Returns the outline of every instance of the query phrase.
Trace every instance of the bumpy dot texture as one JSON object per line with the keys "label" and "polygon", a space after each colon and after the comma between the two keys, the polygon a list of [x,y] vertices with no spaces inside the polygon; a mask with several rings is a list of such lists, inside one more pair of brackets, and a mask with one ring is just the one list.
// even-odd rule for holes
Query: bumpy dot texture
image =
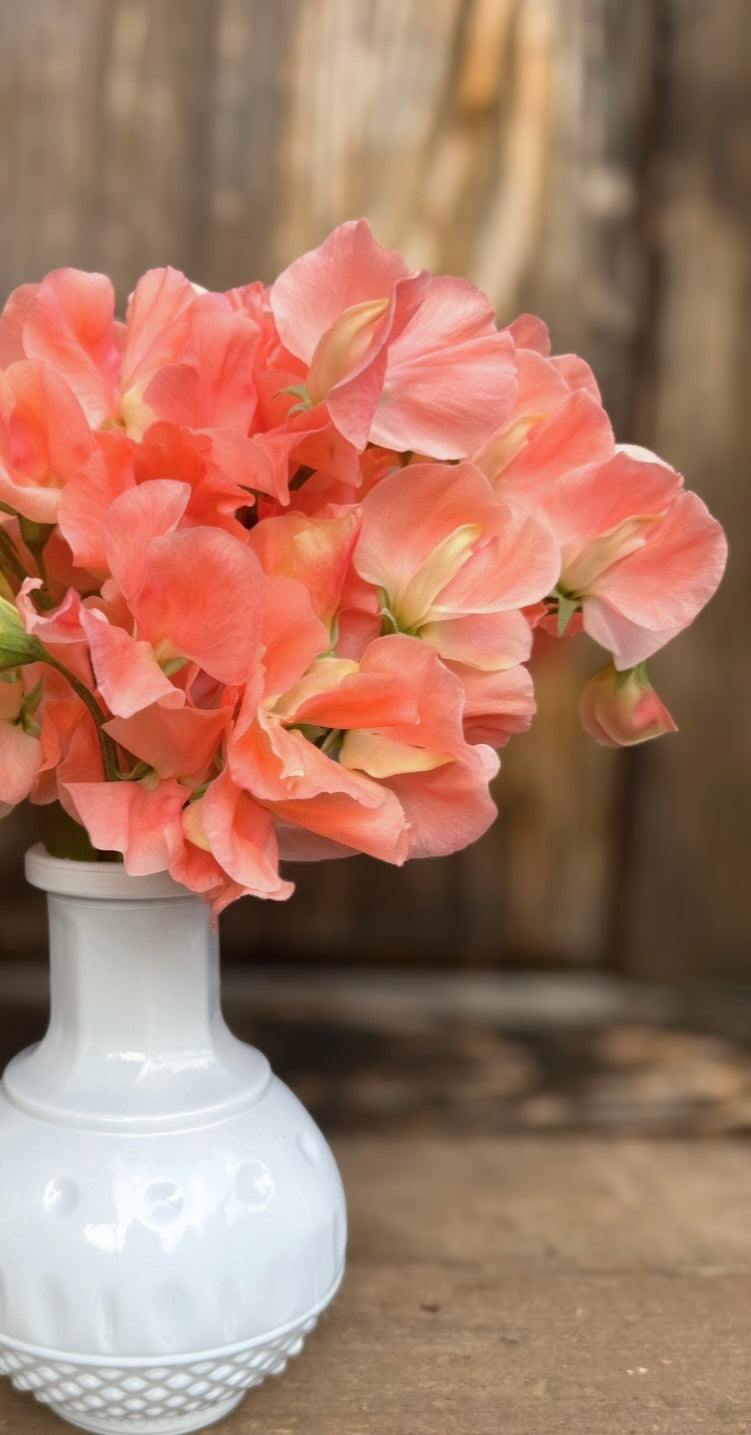
{"label": "bumpy dot texture", "polygon": [[8,1375],[18,1390],[31,1391],[39,1401],[53,1405],[60,1414],[75,1422],[76,1417],[122,1421],[122,1431],[139,1431],[149,1421],[207,1411],[261,1382],[269,1375],[282,1373],[289,1358],[300,1351],[305,1337],[318,1319],[314,1315],[294,1329],[272,1339],[202,1360],[124,1367],[98,1365],[54,1359],[0,1345],[0,1375]]}

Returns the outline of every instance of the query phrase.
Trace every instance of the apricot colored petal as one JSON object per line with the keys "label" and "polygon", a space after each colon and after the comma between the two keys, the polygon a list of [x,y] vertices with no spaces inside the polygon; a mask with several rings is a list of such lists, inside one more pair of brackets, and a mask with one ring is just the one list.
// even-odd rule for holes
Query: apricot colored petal
{"label": "apricot colored petal", "polygon": [[[389,719],[381,724],[380,729],[393,740],[460,757],[466,751],[462,733],[463,691],[458,681],[446,667],[432,647],[416,638],[399,633],[376,639],[366,650],[361,660],[360,671],[363,679],[371,675],[382,674],[400,682],[416,708],[410,716],[403,701],[400,709],[395,707]],[[370,721],[366,726],[375,727],[376,723]]]}
{"label": "apricot colored petal", "polygon": [[351,857],[357,854],[354,849],[284,820],[275,811],[273,819],[279,847],[280,860],[294,862],[313,862]]}
{"label": "apricot colored petal", "polygon": [[[60,768],[69,749],[73,735],[80,729],[89,729],[95,745],[99,747],[92,721],[87,722],[88,714],[82,718],[82,708],[79,698],[72,696],[69,687],[65,698],[54,697],[54,679],[58,676],[40,667],[40,676],[44,676],[45,690],[44,703],[38,718],[41,722],[40,740],[42,747],[42,759],[32,798],[34,803],[43,805],[58,799],[58,779]],[[84,775],[92,781],[103,777],[100,751],[98,764],[92,766]]]}
{"label": "apricot colored petal", "polygon": [[94,447],[94,441],[80,405],[68,385],[44,364],[23,360],[12,365],[0,375],[0,499],[33,522],[55,523],[61,488],[85,464]]}
{"label": "apricot colored petal", "polygon": [[245,504],[252,504],[255,491],[266,494],[283,504],[288,503],[287,454],[285,449],[284,462],[277,462],[278,454],[269,451],[260,438],[224,429],[212,431],[206,435],[210,446],[210,457],[217,474],[225,481],[233,495],[235,509]]}
{"label": "apricot colored petal", "polygon": [[183,515],[191,495],[190,487],[185,483],[170,479],[158,479],[128,489],[114,499],[106,513],[105,554],[108,566],[118,588],[128,603],[132,602],[144,583],[148,550],[153,539],[173,532]]}
{"label": "apricot colored petal", "polygon": [[132,876],[142,876],[168,869],[171,852],[170,831],[181,824],[181,812],[186,800],[186,791],[175,781],[162,782],[153,788],[138,782],[70,782],[64,785],[79,820],[86,829],[93,846],[97,851],[116,851],[123,855],[125,870]]}
{"label": "apricot colored petal", "polygon": [[[218,904],[211,909],[216,914],[231,901],[244,894],[242,888],[230,881],[210,852],[195,846],[175,824],[169,835],[169,846],[170,850],[168,870],[173,879],[192,891],[204,897],[205,901]],[[185,827],[185,817],[190,808],[183,810],[183,830]]]}
{"label": "apricot colored petal", "polygon": [[365,498],[362,508],[362,528],[354,555],[354,565],[360,576],[394,597],[411,584],[436,551],[459,529],[471,523],[484,524],[495,511],[492,491],[486,479],[473,465],[462,464],[449,468],[436,464],[415,464],[385,477]]}
{"label": "apricot colored petal", "polygon": [[260,709],[256,720],[244,732],[240,728],[229,749],[228,766],[232,779],[266,805],[287,798],[296,800],[329,793],[340,793],[367,807],[376,807],[381,799],[376,784],[361,784],[304,737],[298,730],[284,728],[278,720],[268,718]]}
{"label": "apricot colored petal", "polygon": [[520,449],[503,463],[490,472],[488,465],[492,452],[479,464],[492,480],[495,491],[503,501],[534,510],[562,473],[606,460],[614,454],[614,439],[610,422],[603,408],[581,389],[570,395],[548,416],[543,418],[530,429]]}
{"label": "apricot colored petal", "polygon": [[295,722],[337,729],[389,727],[396,724],[415,724],[419,718],[419,710],[415,694],[403,672],[385,673],[357,672],[343,678],[335,688],[312,696],[298,706],[294,714]]}
{"label": "apricot colored petal", "polygon": [[165,364],[153,377],[144,391],[143,400],[157,419],[192,428],[224,427],[237,429],[242,433],[248,432],[256,404],[256,391],[253,370],[253,363],[258,343],[257,327],[241,313],[201,310],[190,318],[190,357],[187,362]]}
{"label": "apricot colored petal", "polygon": [[248,680],[258,653],[266,590],[265,578],[255,555],[240,541],[218,528],[191,528],[152,539],[146,550],[143,584],[133,605],[139,628],[155,645],[167,639],[175,654],[192,659],[211,676],[224,683],[241,684]]}
{"label": "apricot colored petal", "polygon": [[507,612],[464,616],[426,624],[420,631],[421,639],[435,648],[445,661],[466,664],[484,670],[505,669],[526,661],[531,656],[532,634],[529,624],[523,614],[515,609]]}
{"label": "apricot colored petal", "polygon": [[595,542],[635,516],[665,515],[682,488],[681,476],[664,463],[642,461],[620,451],[603,462],[595,462],[563,474],[540,495],[541,513],[554,531],[561,546],[572,552],[582,552],[588,542]]}
{"label": "apricot colored petal", "polygon": [[159,666],[150,643],[135,638],[121,628],[110,624],[102,614],[92,610],[81,609],[81,621],[88,637],[91,659],[98,687],[111,713],[119,717],[127,718],[156,702],[164,702],[179,707],[184,701],[184,694],[172,684]]}
{"label": "apricot colored petal", "polygon": [[229,715],[226,709],[206,710],[187,707],[168,707],[157,703],[135,713],[129,718],[115,717],[105,724],[105,731],[120,745],[136,758],[147,763],[162,779],[203,774],[217,751],[222,738],[229,728]]}
{"label": "apricot colored petal", "polygon": [[237,786],[226,770],[209,786],[201,803],[201,819],[211,852],[227,875],[248,893],[260,897],[283,901],[291,895],[294,886],[280,877],[278,865],[278,849],[270,813],[253,800],[252,796]]}
{"label": "apricot colored petal", "polygon": [[492,307],[487,297],[464,280],[442,276],[432,280],[422,304],[403,332],[388,347],[388,359],[382,396],[368,437],[382,446],[428,454],[440,459],[463,458],[479,446],[508,415],[514,400],[517,382],[513,339],[495,329]]}
{"label": "apricot colored petal", "polygon": [[396,282],[409,273],[404,260],[394,251],[387,250],[376,241],[366,220],[346,222],[333,231],[319,248],[305,254],[291,264],[277,279],[271,289],[270,304],[281,339],[290,352],[309,365],[320,340],[344,310],[365,302],[389,297]]}
{"label": "apricot colored petal", "polygon": [[[264,488],[263,475],[257,472],[252,440],[226,430],[199,432],[164,422],[155,422],[149,428],[141,442],[132,446],[136,477],[139,484],[160,480],[164,474],[189,485],[191,492],[184,515],[184,523],[200,526],[218,526],[246,541],[246,533],[236,516],[238,509],[253,502],[252,496],[240,488],[241,483],[256,489]],[[226,441],[230,446],[229,462],[225,464],[223,446]],[[267,471],[270,465],[263,454],[259,459]]]}
{"label": "apricot colored petal", "polygon": [[57,607],[47,612],[39,612],[30,595],[42,586],[40,579],[26,579],[17,596],[16,602],[27,632],[36,636],[46,645],[82,643],[87,638],[82,621],[82,605],[80,595],[71,588]]}
{"label": "apricot colored petal", "polygon": [[261,523],[251,531],[250,543],[266,573],[283,575],[300,581],[307,589],[314,610],[323,621],[330,623],[337,611],[344,586],[350,572],[352,559],[360,528],[360,515],[354,509],[339,519],[312,520],[299,513],[275,516],[273,523]]}
{"label": "apricot colored petal", "polygon": [[10,295],[0,316],[0,369],[6,368],[9,364],[14,363],[26,357],[23,341],[23,334],[27,315],[39,289],[39,285],[35,283],[18,286]]}
{"label": "apricot colored petal", "polygon": [[398,802],[386,789],[363,774],[352,773],[324,754],[297,731],[286,729],[259,711],[257,720],[230,745],[228,766],[232,779],[285,822],[313,832],[336,843],[393,862],[404,861],[407,849],[406,825]]}
{"label": "apricot colored petal", "polygon": [[94,571],[106,570],[108,566],[107,551],[107,534],[111,524],[111,517],[108,512],[115,499],[135,485],[132,444],[120,430],[97,433],[97,445],[83,467],[68,480],[60,495],[58,513],[60,531],[70,547],[75,562],[82,567]]}
{"label": "apricot colored petal", "polygon": [[329,645],[330,637],[328,630],[313,611],[308,591],[304,584],[292,578],[274,575],[267,578],[267,601],[264,613],[261,639],[263,646],[263,665],[265,672],[265,688],[267,695],[281,694],[291,687]]}
{"label": "apricot colored petal", "polygon": [[25,732],[21,726],[13,722],[2,720],[0,724],[0,803],[14,806],[25,799],[32,791],[42,760],[42,746],[38,738]]}
{"label": "apricot colored petal", "polygon": [[497,810],[488,790],[488,783],[498,770],[498,758],[491,748],[479,745],[467,749],[468,757],[430,771],[395,776],[384,780],[385,784],[397,797],[410,823],[410,858],[447,855],[462,849],[482,836],[496,818]]}
{"label": "apricot colored petal", "polygon": [[481,671],[476,668],[457,666],[453,669],[462,684],[465,695],[464,720],[464,732],[467,743],[484,744],[494,748],[502,747],[512,735],[528,730],[536,710],[533,681],[526,667],[518,665],[507,669],[493,671]]}
{"label": "apricot colored petal", "polygon": [[[673,634],[685,629],[715,592],[724,571],[727,554],[727,543],[722,529],[696,494],[684,491],[680,493],[659,525],[652,531],[644,545],[616,563],[596,581],[595,594],[608,608],[644,630],[643,642],[621,641],[611,649],[618,655],[617,667],[634,666],[662,646],[661,633],[666,630]],[[598,608],[590,612],[584,603],[585,630],[599,642]]]}
{"label": "apricot colored petal", "polygon": [[112,416],[114,406],[117,374],[120,362],[119,339],[114,320],[115,297],[111,282],[106,276],[69,268],[52,271],[40,284],[26,315],[23,330],[24,351],[28,358],[41,360],[66,381],[78,400],[90,424],[96,428]]}
{"label": "apricot colored petal", "polygon": [[555,355],[550,361],[564,380],[570,390],[583,389],[597,402],[601,403],[601,394],[596,380],[589,364],[579,356],[574,354]]}
{"label": "apricot colored petal", "polygon": [[524,313],[516,317],[504,330],[511,335],[517,348],[536,351],[542,356],[549,356],[551,347],[550,338],[548,328],[542,320],[530,313]]}
{"label": "apricot colored petal", "polygon": [[495,518],[495,529],[479,544],[469,560],[449,582],[434,602],[433,614],[488,613],[520,608],[541,601],[558,581],[561,565],[558,545],[550,529],[535,518],[514,513],[504,505],[499,504]]}
{"label": "apricot colored petal", "polygon": [[570,391],[565,379],[552,360],[535,351],[523,349],[516,352],[517,377],[517,391],[509,422],[529,414],[544,415],[553,411],[566,399]]}
{"label": "apricot colored petal", "polygon": [[[68,720],[72,720],[56,770],[57,790],[55,795],[69,814],[78,819],[67,791],[66,784],[70,782],[90,782],[101,786],[105,781],[101,749],[93,719],[77,700]],[[36,791],[33,800],[38,800]]]}
{"label": "apricot colored petal", "polygon": [[354,853],[363,853],[394,865],[402,865],[409,852],[409,838],[403,810],[397,798],[384,786],[373,781],[364,774],[350,774],[364,790],[374,788],[376,796],[365,805],[347,792],[329,792],[296,801],[281,800],[269,805],[272,813],[286,823],[293,824]]}
{"label": "apricot colored petal", "polygon": [[[184,342],[186,319],[197,303],[200,291],[179,271],[170,267],[150,269],[139,280],[129,300],[126,316],[127,334],[123,352],[121,385],[124,392],[139,382],[142,390],[157,369],[180,358]],[[217,306],[226,307],[226,302],[216,295]]]}
{"label": "apricot colored petal", "polygon": [[[630,620],[610,605],[605,596],[591,595],[584,600],[582,614],[576,616],[581,622],[582,629],[600,646],[613,654],[615,667],[620,671],[634,666],[661,649],[682,631],[683,627],[656,629],[647,628]],[[568,637],[574,627],[573,621],[566,633]]]}
{"label": "apricot colored petal", "polygon": [[374,419],[383,390],[386,370],[386,352],[384,348],[374,355],[366,368],[359,374],[343,383],[328,395],[327,406],[333,422],[340,433],[361,453],[371,438]]}
{"label": "apricot colored petal", "polygon": [[327,407],[336,428],[359,451],[363,450],[371,436],[374,417],[383,395],[388,359],[388,347],[408,325],[418,311],[432,280],[426,272],[400,279],[395,286],[392,297],[373,333],[371,344],[327,396]]}
{"label": "apricot colored petal", "polygon": [[[336,482],[344,489],[359,489],[362,481],[358,450],[337,429],[330,420],[305,430],[290,451],[291,459],[298,464],[312,468],[321,478]],[[307,482],[291,496],[290,501],[294,503],[304,502],[308,486]],[[351,491],[344,496],[343,501],[349,505],[354,499]]]}

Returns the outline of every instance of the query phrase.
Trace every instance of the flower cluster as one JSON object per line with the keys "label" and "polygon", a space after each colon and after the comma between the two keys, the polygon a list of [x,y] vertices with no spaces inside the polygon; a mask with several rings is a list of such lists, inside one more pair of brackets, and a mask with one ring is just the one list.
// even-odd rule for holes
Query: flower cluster
{"label": "flower cluster", "polygon": [[133,875],[165,870],[220,909],[244,893],[279,899],[290,894],[278,862],[367,853],[389,862],[455,851],[482,835],[496,813],[487,786],[499,766],[495,749],[529,725],[535,706],[527,663],[537,626],[562,636],[584,630],[612,656],[581,700],[584,725],[602,742],[640,741],[674,726],[646,680],[645,659],[688,625],[719,583],[726,554],[722,530],[674,470],[645,450],[617,445],[589,367],[575,356],[551,357],[546,327],[528,315],[499,330],[488,298],[463,279],[412,271],[360,221],[344,224],[267,288],[258,282],[226,293],[206,292],[172,269],[149,271],[136,285],[123,323],[115,318],[112,284],[102,275],[62,269],[13,292],[0,319],[0,804],[59,802],[99,852],[119,853]]}

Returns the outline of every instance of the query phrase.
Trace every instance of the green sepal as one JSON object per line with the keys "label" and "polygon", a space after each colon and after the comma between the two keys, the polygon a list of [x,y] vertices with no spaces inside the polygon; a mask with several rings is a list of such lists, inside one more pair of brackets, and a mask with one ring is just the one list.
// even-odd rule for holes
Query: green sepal
{"label": "green sepal", "polygon": [[278,397],[284,394],[297,398],[300,402],[288,412],[293,413],[309,409],[313,406],[313,402],[308,392],[305,384],[299,384],[285,387],[280,389],[274,397]]}
{"label": "green sepal", "polygon": [[647,689],[651,688],[646,661],[643,661],[638,664],[630,668],[615,671],[615,675],[614,690],[616,693],[621,690],[634,674],[641,685]]}
{"label": "green sepal", "polygon": [[27,634],[16,606],[0,596],[0,670],[19,667],[41,660],[44,656],[44,650],[40,641],[33,635]]}
{"label": "green sepal", "polygon": [[557,636],[560,638],[564,637],[571,621],[578,608],[578,600],[574,597],[559,592],[557,596],[558,601],[557,612]]}
{"label": "green sepal", "polygon": [[39,737],[41,729],[35,720],[35,715],[41,702],[44,691],[44,681],[40,678],[36,685],[23,699],[20,707],[18,720],[26,733],[32,736]]}

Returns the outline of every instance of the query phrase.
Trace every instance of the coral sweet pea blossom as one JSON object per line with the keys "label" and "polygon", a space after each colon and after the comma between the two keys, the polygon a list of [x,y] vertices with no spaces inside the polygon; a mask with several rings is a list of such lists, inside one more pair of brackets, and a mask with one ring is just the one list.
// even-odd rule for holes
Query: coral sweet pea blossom
{"label": "coral sweet pea blossom", "polygon": [[77,853],[118,855],[133,875],[165,871],[220,911],[243,894],[284,901],[294,888],[283,864],[364,853],[391,863],[456,851],[480,837],[496,816],[489,785],[499,769],[496,749],[529,726],[535,710],[529,660],[536,626],[567,640],[584,632],[610,659],[586,685],[579,708],[584,728],[600,742],[623,747],[676,729],[646,674],[646,659],[690,624],[720,582],[726,551],[722,529],[670,465],[643,449],[617,444],[590,368],[574,355],[552,356],[546,326],[529,314],[499,328],[489,299],[463,278],[413,271],[360,220],[341,225],[319,248],[294,261],[269,288],[255,281],[225,293],[207,291],[172,268],[152,270],[138,279],[121,320],[107,277],[64,268],[12,293],[0,318],[0,816],[21,802],[65,810]]}

